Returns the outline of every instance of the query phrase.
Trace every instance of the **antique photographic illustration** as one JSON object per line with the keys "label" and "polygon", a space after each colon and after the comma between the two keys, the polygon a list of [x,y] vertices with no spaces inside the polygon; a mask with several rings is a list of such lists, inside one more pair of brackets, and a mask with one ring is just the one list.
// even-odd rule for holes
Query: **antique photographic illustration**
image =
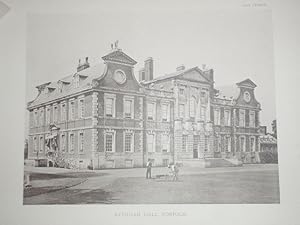
{"label": "antique photographic illustration", "polygon": [[266,7],[255,9],[242,6],[236,10],[219,10],[191,9],[187,11],[174,9],[168,11],[152,10],[145,12],[134,10],[102,11],[96,14],[83,15],[45,14],[30,14],[27,18],[26,128],[25,133],[23,205],[58,204],[196,204],[211,203],[218,204],[279,203],[278,155],[273,62],[273,37],[271,23],[271,11]]}

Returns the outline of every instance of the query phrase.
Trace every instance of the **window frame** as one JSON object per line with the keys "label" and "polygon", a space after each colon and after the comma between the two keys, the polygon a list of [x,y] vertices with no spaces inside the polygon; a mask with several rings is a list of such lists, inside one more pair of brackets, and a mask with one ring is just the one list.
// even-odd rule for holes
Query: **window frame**
{"label": "window frame", "polygon": [[78,117],[79,119],[83,119],[85,116],[85,101],[84,96],[80,97],[78,99]]}
{"label": "window frame", "polygon": [[[79,132],[78,135],[78,153],[80,154],[84,154],[84,139],[85,137],[84,132],[83,130]],[[82,138],[81,136],[82,134]]]}
{"label": "window frame", "polygon": [[[104,152],[113,153],[115,152],[115,140],[116,132],[114,131],[105,131],[104,136]],[[111,134],[112,136],[112,151],[107,151],[106,147],[107,135],[108,135]]]}
{"label": "window frame", "polygon": [[[249,110],[249,127],[251,128],[255,128],[255,118],[256,120],[255,115],[256,114],[254,110]],[[251,119],[252,117],[252,121]]]}
{"label": "window frame", "polygon": [[67,107],[66,102],[62,102],[60,105],[61,111],[61,121],[67,121]]}
{"label": "window frame", "polygon": [[[219,125],[217,126],[221,125],[221,122],[220,115],[221,117],[220,108],[214,108],[214,125]],[[218,113],[218,117],[216,116]],[[217,114],[215,113],[218,112]],[[216,120],[217,117],[217,122]]]}
{"label": "window frame", "polygon": [[62,145],[60,147],[62,148],[60,149],[62,152],[66,152],[67,148],[66,150],[66,133],[62,133],[60,137],[61,137],[60,144]]}
{"label": "window frame", "polygon": [[[239,139],[240,148],[240,152],[246,152],[246,137],[244,136],[240,136]],[[243,146],[242,148],[242,141],[240,140],[244,139]]]}
{"label": "window frame", "polygon": [[[132,131],[125,131],[124,134],[124,142],[123,144],[124,148],[124,152],[127,153],[134,152],[134,132]],[[126,135],[130,135],[131,140],[130,141],[130,151],[127,151],[126,144]]]}
{"label": "window frame", "polygon": [[73,99],[71,100],[69,100],[69,121],[75,120],[75,100]]}
{"label": "window frame", "polygon": [[[115,118],[116,114],[115,115],[116,111],[116,95],[114,94],[105,93],[104,96],[104,116],[108,118]],[[107,103],[108,99],[112,99],[111,112],[112,110],[111,115],[109,114],[107,114],[108,106],[107,108]]]}
{"label": "window frame", "polygon": [[[245,122],[246,116],[246,111],[243,109],[239,109],[239,127],[245,127],[246,125],[246,120]],[[240,115],[244,114],[243,115],[243,116]],[[243,119],[243,120],[240,119],[244,118]]]}
{"label": "window frame", "polygon": [[[152,101],[148,101],[150,102],[147,102],[147,120],[154,121],[156,120],[156,102]],[[149,114],[149,105],[153,105],[152,110],[152,118]]]}
{"label": "window frame", "polygon": [[41,135],[39,137],[39,149],[38,149],[41,154],[44,150],[45,142],[44,144],[45,140],[44,142],[44,137],[45,136]]}
{"label": "window frame", "polygon": [[189,114],[190,118],[194,118],[196,117],[197,101],[196,97],[195,96],[191,96],[189,103]]}
{"label": "window frame", "polygon": [[[124,96],[123,99],[123,117],[126,119],[134,119],[134,96]],[[130,116],[127,116],[126,113],[125,109],[126,107],[126,102],[130,102],[131,106],[130,104]]]}
{"label": "window frame", "polygon": [[[164,122],[169,122],[170,118],[170,104],[168,102],[164,102],[161,104],[161,108],[162,120]],[[163,107],[167,107],[165,109],[165,116],[164,113]]]}
{"label": "window frame", "polygon": [[59,121],[58,118],[58,104],[56,103],[54,104],[53,105],[53,113],[52,111],[53,115],[53,123],[57,123]]}
{"label": "window frame", "polygon": [[[67,144],[69,144],[68,148],[68,152],[71,154],[74,154],[75,150],[75,134],[72,132],[70,132],[69,135],[69,143]],[[71,136],[73,136],[73,143],[71,140]]]}
{"label": "window frame", "polygon": [[[155,134],[153,133],[148,133],[147,136],[147,152],[150,153],[155,153],[156,148],[155,147]],[[154,137],[152,139],[152,149],[153,150],[149,151],[149,136],[150,136]]]}
{"label": "window frame", "polygon": [[[161,137],[161,142],[162,144],[161,148],[162,152],[168,153],[169,151],[170,153],[170,136],[169,134],[165,134],[163,133]],[[166,149],[164,149],[164,144],[166,145]],[[165,138],[167,139],[164,139]],[[165,150],[167,151],[164,151]]]}

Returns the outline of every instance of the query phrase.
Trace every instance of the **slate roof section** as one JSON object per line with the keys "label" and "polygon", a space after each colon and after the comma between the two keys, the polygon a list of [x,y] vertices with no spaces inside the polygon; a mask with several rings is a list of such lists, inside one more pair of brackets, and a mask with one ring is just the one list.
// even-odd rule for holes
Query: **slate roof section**
{"label": "slate roof section", "polygon": [[238,87],[235,85],[225,85],[221,86],[218,86],[214,88],[219,91],[217,96],[221,98],[225,96],[226,97],[228,98],[233,97],[233,99],[237,99],[239,95],[240,91]]}
{"label": "slate roof section", "polygon": [[[74,94],[87,90],[92,89],[92,84],[93,80],[99,80],[103,78],[104,76],[105,69],[106,65],[102,63],[100,63],[79,72],[76,72],[57,81],[52,82],[47,85],[44,90],[40,92],[36,98],[32,101],[28,103],[28,108],[34,107],[40,104],[41,104],[54,100],[61,98],[68,97],[66,96]],[[73,77],[77,75],[87,77],[81,81],[79,86],[75,88],[75,85],[73,81]],[[60,82],[61,82],[65,83],[60,92]],[[53,90],[49,92],[49,88]]]}

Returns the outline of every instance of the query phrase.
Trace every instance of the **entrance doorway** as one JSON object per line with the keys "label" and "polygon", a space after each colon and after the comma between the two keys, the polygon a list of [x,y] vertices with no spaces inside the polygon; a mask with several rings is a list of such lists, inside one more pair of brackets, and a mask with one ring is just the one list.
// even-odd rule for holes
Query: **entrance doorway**
{"label": "entrance doorway", "polygon": [[199,146],[200,136],[198,135],[194,135],[193,140],[193,158],[198,158],[198,152]]}

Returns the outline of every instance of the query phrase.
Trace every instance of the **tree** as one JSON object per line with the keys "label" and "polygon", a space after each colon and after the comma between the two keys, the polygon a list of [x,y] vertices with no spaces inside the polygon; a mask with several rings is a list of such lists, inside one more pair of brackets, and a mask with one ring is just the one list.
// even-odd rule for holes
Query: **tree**
{"label": "tree", "polygon": [[275,120],[277,119],[273,120],[271,125],[272,127],[272,133],[273,131],[272,135],[276,138],[277,138],[277,120]]}
{"label": "tree", "polygon": [[24,148],[24,159],[27,159],[28,157],[28,139],[25,139]]}

